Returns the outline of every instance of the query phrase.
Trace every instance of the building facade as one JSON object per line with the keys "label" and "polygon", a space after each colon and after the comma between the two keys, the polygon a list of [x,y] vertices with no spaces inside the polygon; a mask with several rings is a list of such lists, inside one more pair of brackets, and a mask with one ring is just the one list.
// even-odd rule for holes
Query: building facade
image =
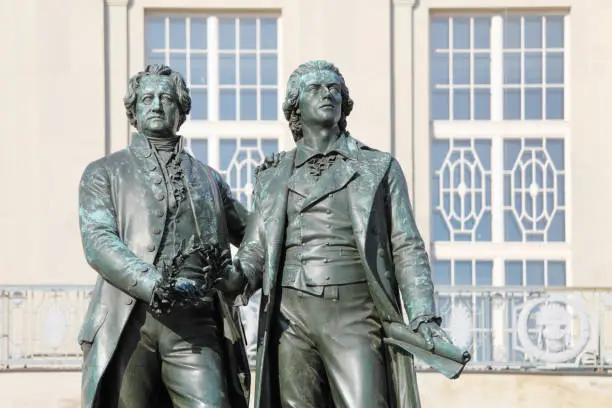
{"label": "building facade", "polygon": [[[453,401],[460,406],[486,405],[550,407],[599,406],[612,398],[608,369],[612,366],[612,235],[611,190],[605,181],[612,172],[610,126],[607,99],[612,92],[612,1],[603,0],[91,0],[11,1],[0,4],[2,49],[9,58],[1,66],[8,95],[2,99],[2,138],[5,199],[0,203],[1,220],[5,230],[0,278],[0,370],[16,396],[6,404],[40,406],[34,395],[24,396],[17,386],[42,377],[56,382],[57,407],[78,402],[78,372],[40,373],[40,369],[78,369],[80,359],[76,336],[96,274],[84,261],[77,223],[77,189],[82,171],[90,161],[128,146],[131,133],[122,102],[128,78],[150,63],[166,63],[183,74],[192,92],[192,112],[181,130],[193,155],[222,172],[237,197],[250,206],[254,168],[265,155],[295,146],[281,110],[287,78],[298,64],[311,59],[329,59],[341,69],[356,105],[348,120],[350,133],[372,147],[395,154],[406,175],[418,225],[430,251],[440,313],[456,343],[472,351],[473,361],[460,381],[451,382],[423,367],[420,384],[425,407]],[[256,316],[255,303],[244,312],[248,323]]]}

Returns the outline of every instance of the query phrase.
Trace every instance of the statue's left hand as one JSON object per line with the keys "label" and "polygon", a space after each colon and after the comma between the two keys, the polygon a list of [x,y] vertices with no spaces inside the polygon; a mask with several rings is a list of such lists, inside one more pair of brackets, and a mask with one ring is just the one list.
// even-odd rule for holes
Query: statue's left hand
{"label": "statue's left hand", "polygon": [[435,322],[424,322],[419,325],[418,331],[423,338],[426,342],[429,349],[432,350],[434,349],[434,338],[436,337],[443,341],[447,342],[452,343],[452,341],[445,331]]}

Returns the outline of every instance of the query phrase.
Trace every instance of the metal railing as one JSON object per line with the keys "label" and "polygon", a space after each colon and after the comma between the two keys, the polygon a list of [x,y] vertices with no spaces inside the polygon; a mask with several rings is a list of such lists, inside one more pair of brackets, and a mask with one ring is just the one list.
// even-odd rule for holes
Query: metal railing
{"label": "metal railing", "polygon": [[[458,346],[468,349],[474,357],[465,370],[482,371],[524,371],[547,372],[553,371],[592,372],[606,372],[612,369],[612,288],[470,287],[439,287],[435,288],[438,309],[443,318],[443,325]],[[92,286],[0,286],[0,370],[61,370],[79,370],[81,366],[81,351],[76,340],[91,294]],[[254,363],[259,294],[242,310],[246,334],[249,342],[248,355]],[[417,368],[428,368],[417,362]]]}
{"label": "metal railing", "polygon": [[465,369],[472,370],[553,371],[604,372],[612,369],[612,288],[479,287],[446,287],[438,286],[435,291],[438,310],[443,319],[443,326],[451,336],[455,344],[470,351],[473,359]]}

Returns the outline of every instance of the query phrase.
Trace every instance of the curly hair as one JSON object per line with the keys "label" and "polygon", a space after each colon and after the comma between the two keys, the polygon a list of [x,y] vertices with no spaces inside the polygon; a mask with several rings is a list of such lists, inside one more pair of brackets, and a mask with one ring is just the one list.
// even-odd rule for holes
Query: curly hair
{"label": "curly hair", "polygon": [[179,72],[173,70],[167,66],[159,64],[147,65],[145,69],[137,74],[131,77],[128,84],[128,90],[124,100],[124,104],[130,125],[137,127],[135,111],[138,90],[142,78],[146,76],[167,76],[173,84],[177,99],[180,116],[178,125],[179,129],[184,122],[191,109],[191,99],[189,90],[184,79]]}
{"label": "curly hair", "polygon": [[346,132],[347,122],[346,118],[353,109],[353,101],[349,95],[349,91],[346,85],[343,77],[338,68],[333,64],[324,60],[313,60],[304,63],[297,67],[289,77],[285,99],[282,106],[285,118],[289,121],[289,127],[293,135],[294,141],[299,141],[303,136],[300,113],[298,113],[300,92],[300,79],[304,75],[317,70],[324,71],[330,71],[336,74],[341,80],[341,94],[342,98],[341,115],[338,125],[342,132]]}

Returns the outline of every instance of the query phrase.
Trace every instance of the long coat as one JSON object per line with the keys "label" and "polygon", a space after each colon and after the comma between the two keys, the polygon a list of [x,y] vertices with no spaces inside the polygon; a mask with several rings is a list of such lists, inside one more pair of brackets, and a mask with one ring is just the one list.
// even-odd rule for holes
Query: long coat
{"label": "long coat", "polygon": [[[135,133],[130,147],[88,164],[81,179],[79,190],[79,213],[82,242],[87,261],[99,274],[78,340],[85,352],[83,365],[82,388],[82,408],[96,407],[95,396],[106,369],[117,347],[123,329],[137,300],[148,302],[151,296],[156,277],[149,273],[164,234],[168,202],[157,161],[144,136]],[[214,170],[182,151],[181,165],[192,195],[198,224],[204,241],[215,239],[228,249],[230,242],[238,247],[242,239],[248,214],[242,205],[232,198],[229,187]],[[239,366],[227,363],[225,372],[229,374],[228,384],[237,384],[237,376],[248,383],[250,373],[244,353],[238,353]],[[219,231],[219,216],[225,216],[228,231]],[[212,194],[218,194],[222,213],[216,212]],[[211,185],[207,172],[213,176],[218,188]],[[239,351],[242,344],[224,345]]]}
{"label": "long coat", "polygon": [[[347,146],[356,154],[356,160],[347,160],[334,175],[334,182],[329,184],[318,183],[304,203],[304,207],[345,186],[348,192],[350,215],[359,253],[365,269],[370,290],[383,322],[403,322],[400,295],[410,321],[415,321],[435,315],[433,291],[428,257],[414,220],[405,179],[399,164],[391,155],[371,149],[349,136]],[[254,190],[254,209],[250,216],[244,240],[235,258],[237,264],[249,278],[253,289],[262,288],[258,340],[258,351],[255,390],[255,408],[278,408],[277,374],[274,367],[276,347],[273,328],[274,316],[277,311],[278,276],[281,270],[285,237],[288,189],[288,181],[293,171],[295,149],[281,155],[278,161],[259,173]],[[418,408],[420,404],[412,356],[395,347],[386,345],[388,382],[390,386],[391,408]]]}

